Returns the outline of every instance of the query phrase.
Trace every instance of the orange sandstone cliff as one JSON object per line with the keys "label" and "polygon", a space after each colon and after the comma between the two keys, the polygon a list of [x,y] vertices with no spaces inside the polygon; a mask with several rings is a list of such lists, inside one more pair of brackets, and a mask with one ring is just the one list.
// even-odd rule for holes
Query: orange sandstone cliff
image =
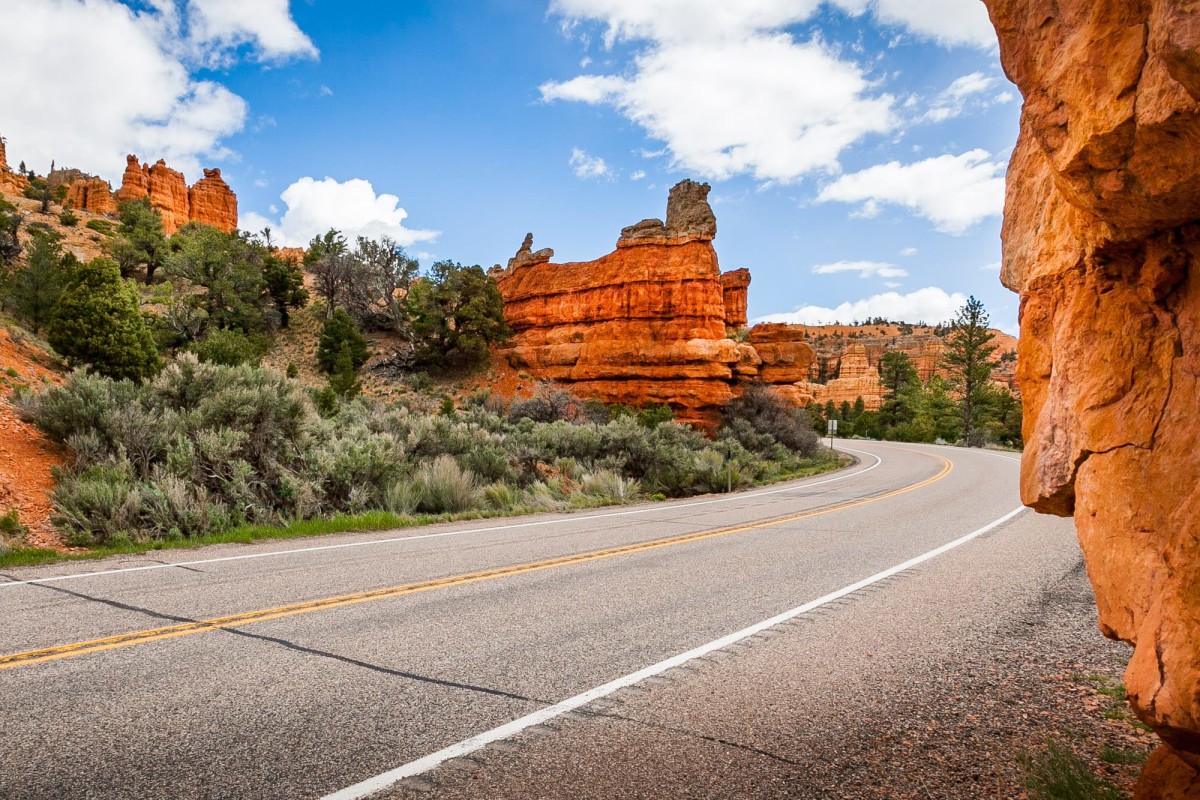
{"label": "orange sandstone cliff", "polygon": [[13,170],[8,166],[5,140],[0,136],[0,193],[9,194],[22,194],[29,184],[28,179]]}
{"label": "orange sandstone cliff", "polygon": [[533,251],[531,234],[505,270],[492,270],[505,301],[505,317],[515,333],[506,354],[513,366],[527,369],[537,377],[565,383],[580,394],[626,404],[666,403],[672,406],[680,420],[705,425],[715,422],[718,409],[733,397],[734,368],[742,358],[738,343],[726,337],[725,290],[712,241],[716,234],[716,220],[707,201],[708,185],[685,180],[670,191],[666,222],[651,218],[624,229],[614,252],[590,263],[551,264],[552,249]]}
{"label": "orange sandstone cliff", "polygon": [[[62,182],[67,188],[66,203],[74,208],[98,214],[114,214],[119,203],[146,198],[161,216],[165,232],[170,235],[189,222],[204,223],[225,231],[235,231],[238,221],[236,196],[222,177],[219,169],[205,169],[203,178],[189,188],[183,174],[170,168],[161,159],[153,165],[141,164],[136,156],[129,155],[121,186],[114,194],[105,180],[70,170],[59,171],[65,178]],[[0,167],[0,192],[19,193],[25,187],[12,183],[6,176],[25,181],[22,177]]]}
{"label": "orange sandstone cliff", "polygon": [[1149,759],[1136,792],[1140,800],[1200,798],[1200,452],[1195,431],[1200,414],[1200,4],[1166,0],[985,0],[1000,38],[1002,65],[1025,97],[1020,134],[1008,173],[1002,280],[1022,296],[1018,378],[1024,401],[1023,499],[1039,511],[1073,516],[1095,589],[1102,631],[1135,646],[1125,680],[1132,708],[1165,742]]}

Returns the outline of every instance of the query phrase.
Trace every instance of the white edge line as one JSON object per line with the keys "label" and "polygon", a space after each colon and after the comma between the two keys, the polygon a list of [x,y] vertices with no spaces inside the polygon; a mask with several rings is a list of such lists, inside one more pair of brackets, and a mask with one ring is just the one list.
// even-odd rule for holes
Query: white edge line
{"label": "white edge line", "polygon": [[1027,510],[1024,505],[972,532],[932,550],[800,606],[746,628],[634,672],[575,696],[459,742],[443,749],[325,796],[322,800],[358,800],[389,787],[400,781],[431,770],[448,760],[468,755],[494,742],[510,738],[531,727],[539,725],[620,690],[731,645],[919,565],[966,543],[1001,525]]}
{"label": "white edge line", "polygon": [[391,538],[332,544],[178,562],[151,564],[117,569],[86,572],[32,579],[0,582],[0,590],[18,586],[44,584],[127,573],[308,553],[350,548],[390,544],[412,541],[585,521],[660,512],[744,500],[807,489],[863,475],[884,463],[878,455],[864,451],[843,447],[842,449],[876,458],[875,463],[866,468],[825,480],[758,492],[740,493],[712,499],[672,505],[667,507],[657,506],[601,514],[560,516],[552,519]]}

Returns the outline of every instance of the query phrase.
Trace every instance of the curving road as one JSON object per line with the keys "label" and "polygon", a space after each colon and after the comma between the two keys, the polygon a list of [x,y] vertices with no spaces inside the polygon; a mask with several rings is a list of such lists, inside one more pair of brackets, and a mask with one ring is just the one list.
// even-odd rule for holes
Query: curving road
{"label": "curving road", "polygon": [[[953,643],[963,630],[985,627],[1079,563],[1071,523],[1019,511],[1015,457],[940,447],[853,442],[859,463],[848,470],[751,492],[582,513],[439,526],[390,535],[370,534],[173,553],[169,563],[141,556],[9,571],[0,577],[0,798],[241,797],[272,798],[400,796],[436,789],[438,796],[703,796],[710,788],[709,754],[672,741],[679,730],[736,753],[755,752],[754,738],[795,721],[809,694],[804,677],[863,669],[863,653],[902,649],[916,636]],[[787,662],[721,678],[757,689],[730,706],[697,696],[704,665],[765,646],[773,632],[787,639]],[[672,689],[654,707],[667,721],[641,725],[637,760],[612,754],[621,733],[578,720],[601,719],[598,709],[661,685]],[[900,609],[887,623],[854,618],[858,597],[882,595]],[[848,634],[813,642],[796,622],[812,616]],[[819,649],[827,660],[787,678],[805,654]],[[666,759],[690,759],[695,769],[665,768]],[[568,723],[576,725],[570,736],[539,735]],[[718,736],[696,733],[711,726],[735,728]],[[485,763],[467,775],[461,764]]]}

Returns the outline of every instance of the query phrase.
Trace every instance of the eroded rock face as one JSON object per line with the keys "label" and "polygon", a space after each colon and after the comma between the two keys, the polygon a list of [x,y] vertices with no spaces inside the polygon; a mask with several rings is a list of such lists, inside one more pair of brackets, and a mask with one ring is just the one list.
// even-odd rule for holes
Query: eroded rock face
{"label": "eroded rock face", "polygon": [[146,198],[160,214],[165,232],[170,235],[189,222],[201,222],[229,232],[237,228],[237,203],[236,196],[221,176],[220,169],[204,170],[204,177],[189,189],[183,174],[168,167],[162,159],[152,165],[140,164],[136,155],[128,155],[121,188],[116,192],[117,203]]}
{"label": "eroded rock face", "polygon": [[67,185],[67,192],[64,202],[72,208],[96,214],[108,214],[116,212],[117,207],[108,182],[96,177],[91,177],[73,181]]}
{"label": "eroded rock face", "polygon": [[1200,413],[1200,75],[1200,4],[1166,0],[985,0],[999,34],[1004,68],[1025,96],[1020,137],[1008,172],[1002,279],[1022,297],[1019,382],[1024,397],[1026,450],[1022,468],[1022,498],[1040,511],[1074,515],[1105,633],[1135,645],[1125,681],[1134,710],[1167,744],[1148,762],[1138,789],[1139,798],[1180,798],[1200,795],[1200,453],[1194,432]]}
{"label": "eroded rock face", "polygon": [[715,423],[719,409],[733,397],[734,368],[753,369],[757,356],[725,336],[727,313],[717,257],[711,243],[716,228],[704,198],[708,187],[688,181],[673,190],[667,216],[672,225],[643,224],[653,235],[630,235],[627,227],[616,251],[593,262],[553,264],[551,250],[533,251],[531,234],[506,269],[493,272],[505,301],[505,317],[515,333],[506,355],[512,364],[542,378],[564,383],[581,395],[632,405],[662,403],[671,405],[680,420],[706,426]]}
{"label": "eroded rock face", "polygon": [[710,242],[716,237],[716,218],[707,200],[710,189],[709,184],[685,179],[671,189],[668,201],[666,224],[658,219],[647,219],[623,229],[617,244],[618,248],[648,244],[682,244],[695,241]]}
{"label": "eroded rock face", "polygon": [[723,299],[726,311],[726,326],[732,328],[741,328],[747,325],[748,290],[751,282],[751,276],[748,269],[743,268],[720,274],[720,280],[723,292]]}
{"label": "eroded rock face", "polygon": [[9,194],[21,194],[28,186],[28,179],[14,171],[8,165],[5,141],[0,136],[0,193]]}
{"label": "eroded rock face", "polygon": [[213,226],[224,231],[231,231],[237,228],[238,221],[237,198],[222,177],[220,169],[205,169],[203,178],[191,187],[188,192],[189,220]]}
{"label": "eroded rock face", "polygon": [[[857,326],[838,325],[818,326],[765,323],[750,328],[748,340],[763,361],[757,378],[772,386],[776,394],[797,405],[855,402],[861,397],[867,410],[878,410],[884,402],[886,391],[878,371],[884,355],[889,352],[901,352],[908,355],[923,383],[942,371],[940,364],[946,347],[936,329],[926,326],[888,324]],[[995,369],[993,378],[996,383],[1012,387],[1013,363],[1010,357],[1017,349],[1015,338],[993,329]]]}

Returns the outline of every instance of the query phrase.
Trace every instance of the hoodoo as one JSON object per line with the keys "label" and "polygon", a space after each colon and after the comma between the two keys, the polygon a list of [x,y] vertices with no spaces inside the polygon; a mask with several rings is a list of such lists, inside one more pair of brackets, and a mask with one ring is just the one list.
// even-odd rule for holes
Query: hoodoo
{"label": "hoodoo", "polygon": [[725,291],[712,241],[716,234],[716,220],[707,201],[708,185],[686,180],[671,190],[666,222],[652,218],[623,229],[615,251],[593,262],[553,264],[553,250],[533,251],[530,235],[505,270],[495,273],[505,304],[505,316],[515,335],[506,353],[510,362],[543,378],[568,384],[579,394],[627,404],[665,403],[673,407],[681,420],[704,425],[715,423],[718,409],[733,397],[734,366],[741,359],[737,343],[726,336]]}

